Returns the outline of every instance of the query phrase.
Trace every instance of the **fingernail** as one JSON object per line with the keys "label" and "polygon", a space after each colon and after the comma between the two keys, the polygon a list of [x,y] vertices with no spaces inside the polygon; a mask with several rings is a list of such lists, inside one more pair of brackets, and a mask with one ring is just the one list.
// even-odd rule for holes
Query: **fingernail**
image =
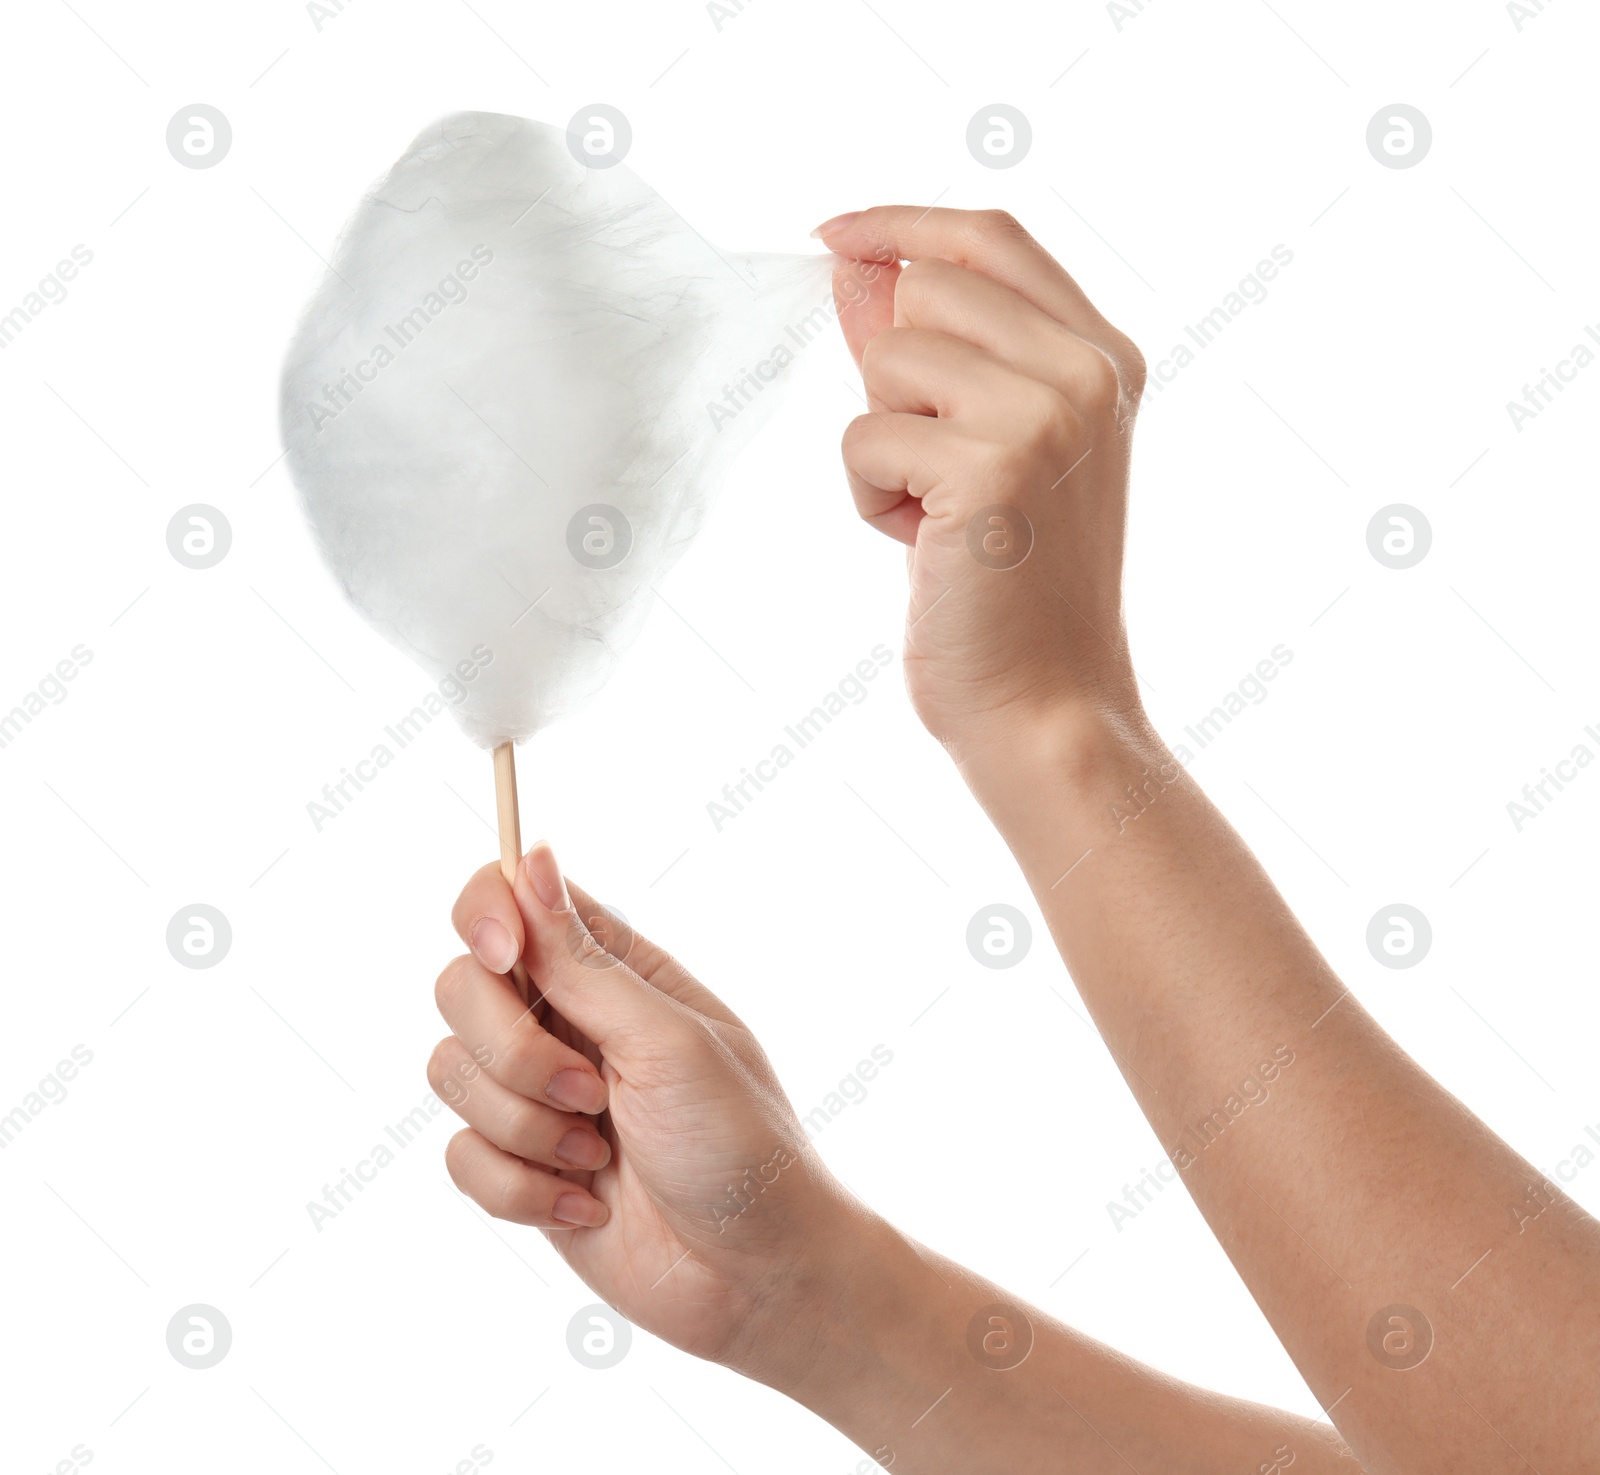
{"label": "fingernail", "polygon": [[539,901],[549,911],[558,912],[570,909],[570,902],[564,880],[552,849],[547,842],[539,841],[528,853],[524,861],[524,869]]}
{"label": "fingernail", "polygon": [[862,212],[858,210],[844,213],[836,216],[824,222],[809,233],[814,238],[821,238],[830,233],[842,229],[856,219]]}
{"label": "fingernail", "polygon": [[608,1144],[593,1131],[583,1128],[574,1128],[566,1133],[554,1149],[554,1156],[563,1162],[580,1169],[597,1169],[605,1163],[611,1154]]}
{"label": "fingernail", "polygon": [[598,1113],[605,1108],[607,1096],[605,1085],[598,1076],[578,1069],[568,1068],[557,1072],[547,1085],[546,1094],[551,1101],[563,1108],[588,1114]]}
{"label": "fingernail", "polygon": [[581,1227],[596,1227],[604,1223],[608,1217],[608,1212],[604,1205],[592,1197],[574,1192],[568,1192],[559,1196],[553,1205],[552,1216],[560,1222]]}
{"label": "fingernail", "polygon": [[518,951],[514,940],[505,927],[494,918],[485,917],[478,920],[471,930],[470,943],[473,952],[486,967],[498,974],[506,974],[516,961]]}

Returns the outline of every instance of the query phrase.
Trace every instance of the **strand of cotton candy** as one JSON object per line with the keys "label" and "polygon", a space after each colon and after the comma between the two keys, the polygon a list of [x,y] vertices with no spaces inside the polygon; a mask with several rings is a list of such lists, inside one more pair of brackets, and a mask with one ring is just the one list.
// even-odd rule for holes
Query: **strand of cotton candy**
{"label": "strand of cotton candy", "polygon": [[281,414],[289,467],[324,555],[360,614],[460,698],[452,710],[465,731],[484,747],[524,738],[594,694],[640,626],[657,583],[693,539],[731,460],[776,406],[798,356],[832,321],[828,256],[737,255],[716,250],[626,167],[590,168],[578,162],[562,129],[513,116],[456,114],[427,129],[358,205],[293,340],[282,376]]}

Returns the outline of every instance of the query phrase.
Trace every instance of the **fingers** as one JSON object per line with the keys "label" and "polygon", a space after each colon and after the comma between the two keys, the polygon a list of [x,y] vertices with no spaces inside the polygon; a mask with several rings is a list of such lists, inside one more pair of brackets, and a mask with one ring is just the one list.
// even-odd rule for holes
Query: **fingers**
{"label": "fingers", "polygon": [[900,275],[894,294],[894,321],[897,326],[930,330],[976,346],[1018,373],[1055,388],[1077,406],[1092,412],[1113,406],[1121,388],[1116,367],[1106,352],[1084,339],[1007,287],[987,276],[931,256],[908,264]]}
{"label": "fingers", "polygon": [[606,1086],[587,1057],[553,1038],[539,1025],[509,979],[488,969],[472,955],[455,958],[440,975],[436,985],[436,1001],[443,1018],[474,1060],[494,1079],[514,1093],[570,1111],[597,1113],[606,1107]]}
{"label": "fingers", "polygon": [[979,212],[908,206],[879,206],[819,226],[822,242],[837,254],[862,261],[913,260],[935,256],[982,273],[1010,287],[1074,331],[1093,333],[1111,328],[1069,274],[1009,215],[1001,211]]}
{"label": "fingers", "polygon": [[858,515],[891,537],[908,544],[915,544],[923,518],[950,513],[959,518],[992,500],[1012,504],[1019,496],[1049,498],[1093,447],[1089,429],[1104,408],[1117,402],[1118,382],[1106,356],[1074,339],[1099,366],[1094,404],[1078,401],[1050,382],[1022,373],[987,349],[931,328],[897,326],[881,331],[866,347],[862,373],[874,411],[849,423],[841,448]]}
{"label": "fingers", "polygon": [[495,1146],[524,1160],[560,1169],[597,1170],[610,1159],[610,1147],[590,1120],[517,1095],[488,1076],[454,1034],[440,1041],[428,1063],[427,1076],[436,1094],[467,1123]]}
{"label": "fingers", "polygon": [[457,900],[452,912],[452,922],[458,935],[485,967],[495,974],[506,974],[521,955],[524,944],[523,924],[510,887],[504,880],[497,861],[484,866],[470,878]]}
{"label": "fingers", "polygon": [[[451,918],[457,934],[491,972],[506,974],[525,946],[525,931],[521,912],[497,862],[490,862],[472,876],[455,904]],[[597,940],[652,984],[706,1014],[736,1023],[735,1018],[710,991],[697,983],[669,953],[611,917],[586,891],[574,885],[570,889]],[[602,935],[609,925],[612,935]]]}
{"label": "fingers", "polygon": [[[574,945],[592,968],[613,956],[653,989],[706,1017],[739,1028],[740,1019],[666,951],[622,923],[576,885],[569,893],[578,900],[579,919],[594,942],[576,941]],[[451,917],[457,933],[473,949],[473,957],[491,974],[503,976],[528,945],[523,908],[504,880],[497,863],[487,864],[471,877],[456,902]],[[475,991],[468,959],[458,959],[441,977],[439,985],[441,1011],[448,995],[478,1034],[467,1039],[468,1047],[495,1046],[494,1031],[506,1031],[511,1020],[518,1031],[529,1028],[520,998],[508,995],[517,1008],[514,1018],[507,1009],[505,991]],[[530,1063],[536,1074],[543,1057]]]}
{"label": "fingers", "polygon": [[896,540],[914,546],[919,523],[925,515],[923,500],[944,483],[949,468],[958,461],[956,433],[926,415],[882,412],[860,415],[846,427],[841,446],[846,473],[859,517]]}
{"label": "fingers", "polygon": [[1143,361],[1134,345],[1097,310],[1071,276],[1009,215],[1000,211],[974,212],[906,206],[882,206],[842,216],[817,228],[823,243],[839,255],[867,262],[881,262],[896,258],[910,262],[934,256],[982,274],[1007,287],[1081,337],[1105,351],[1119,367],[1132,400],[1143,385]]}
{"label": "fingers", "polygon": [[1013,433],[1020,414],[1070,413],[1062,395],[1047,383],[1022,374],[985,349],[945,333],[917,327],[895,326],[880,332],[866,347],[862,368],[863,380],[872,408],[962,420],[971,428],[1004,439]]}
{"label": "fingers", "polygon": [[834,270],[833,287],[840,325],[847,344],[859,368],[865,344],[880,331],[893,323],[896,285],[902,270],[898,261],[891,256],[887,261],[870,261],[842,260]]}
{"label": "fingers", "polygon": [[[609,951],[653,987],[703,1016],[737,1027],[742,1027],[742,1021],[708,988],[695,979],[675,957],[634,929],[620,923],[584,889],[569,880],[568,890],[579,916]],[[595,919],[604,919],[597,928]]]}
{"label": "fingers", "polygon": [[445,1151],[447,1170],[458,1188],[492,1216],[514,1222],[548,1229],[599,1226],[610,1216],[606,1207],[579,1183],[530,1164],[500,1148],[471,1127],[452,1138]]}
{"label": "fingers", "polygon": [[528,852],[517,872],[515,895],[528,937],[527,955],[530,971],[552,1007],[592,1040],[615,1067],[622,1069],[630,1052],[648,1049],[653,1056],[687,1041],[688,1008],[647,982],[606,947],[609,940],[626,954],[631,935],[600,907],[586,906],[587,921],[575,908],[550,846],[541,841]]}

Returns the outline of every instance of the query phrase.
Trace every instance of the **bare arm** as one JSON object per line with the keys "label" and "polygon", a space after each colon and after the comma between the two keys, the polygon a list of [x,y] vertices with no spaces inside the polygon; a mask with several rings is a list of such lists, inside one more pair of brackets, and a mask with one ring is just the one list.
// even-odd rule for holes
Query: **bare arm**
{"label": "bare arm", "polygon": [[[543,1228],[568,1263],[615,1310],[668,1342],[781,1390],[830,1422],[865,1450],[858,1473],[880,1464],[901,1475],[1011,1475],[1016,1471],[1167,1475],[1324,1475],[1355,1470],[1331,1427],[1180,1384],[1085,1337],[907,1239],[849,1195],[822,1164],[754,1039],[727,1007],[649,940],[610,923],[587,895],[565,884],[547,846],[534,847],[512,891],[492,864],[471,879],[455,910],[456,928],[473,949],[441,974],[437,996],[452,1030],[430,1059],[429,1081],[467,1124],[446,1155],[454,1181],[493,1215]],[[538,1018],[524,1007],[504,971],[520,955],[549,1005]],[[981,1180],[982,1165],[951,1163],[953,1193]]]}
{"label": "bare arm", "polygon": [[[1415,1064],[1347,994],[1246,847],[1160,743],[1141,710],[1122,618],[1121,574],[1133,425],[1145,378],[1141,355],[1040,247],[1006,215],[885,206],[827,223],[820,236],[848,261],[837,274],[842,324],[862,371],[870,409],[845,432],[844,459],[860,516],[909,548],[910,598],[904,664],[913,701],[1019,857],[1087,1006],[1191,1193],[1322,1405],[1371,1472],[1467,1472],[1600,1470],[1600,1229]],[[1530,1220],[1530,1188],[1550,1206]]]}
{"label": "bare arm", "polygon": [[1063,1471],[1078,1475],[1128,1475],[1129,1469],[1166,1475],[1275,1475],[1292,1467],[1296,1475],[1355,1475],[1360,1467],[1331,1426],[1182,1383],[1083,1335],[880,1224],[859,1240],[853,1270],[833,1284],[846,1287],[815,1345],[803,1347],[802,1370],[779,1386],[822,1416],[890,1470],[960,1475]]}
{"label": "bare arm", "polygon": [[[1397,1047],[1339,982],[1240,838],[1148,730],[1106,723],[1040,732],[1030,761],[976,766],[972,780],[1018,855],[1081,993],[1184,1182],[1323,1407],[1372,1473],[1600,1469],[1600,1228]],[[1530,1189],[1550,1207],[1530,1215]]]}

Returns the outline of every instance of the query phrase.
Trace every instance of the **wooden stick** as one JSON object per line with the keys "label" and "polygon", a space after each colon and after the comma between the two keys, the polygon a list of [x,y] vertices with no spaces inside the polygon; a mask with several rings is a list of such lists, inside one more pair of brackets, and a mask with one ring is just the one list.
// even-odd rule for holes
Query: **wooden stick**
{"label": "wooden stick", "polygon": [[[501,871],[506,882],[513,887],[522,852],[515,765],[514,744],[506,742],[493,749]],[[529,1002],[532,997],[531,981],[520,958],[513,964],[511,975],[524,1001]]]}

